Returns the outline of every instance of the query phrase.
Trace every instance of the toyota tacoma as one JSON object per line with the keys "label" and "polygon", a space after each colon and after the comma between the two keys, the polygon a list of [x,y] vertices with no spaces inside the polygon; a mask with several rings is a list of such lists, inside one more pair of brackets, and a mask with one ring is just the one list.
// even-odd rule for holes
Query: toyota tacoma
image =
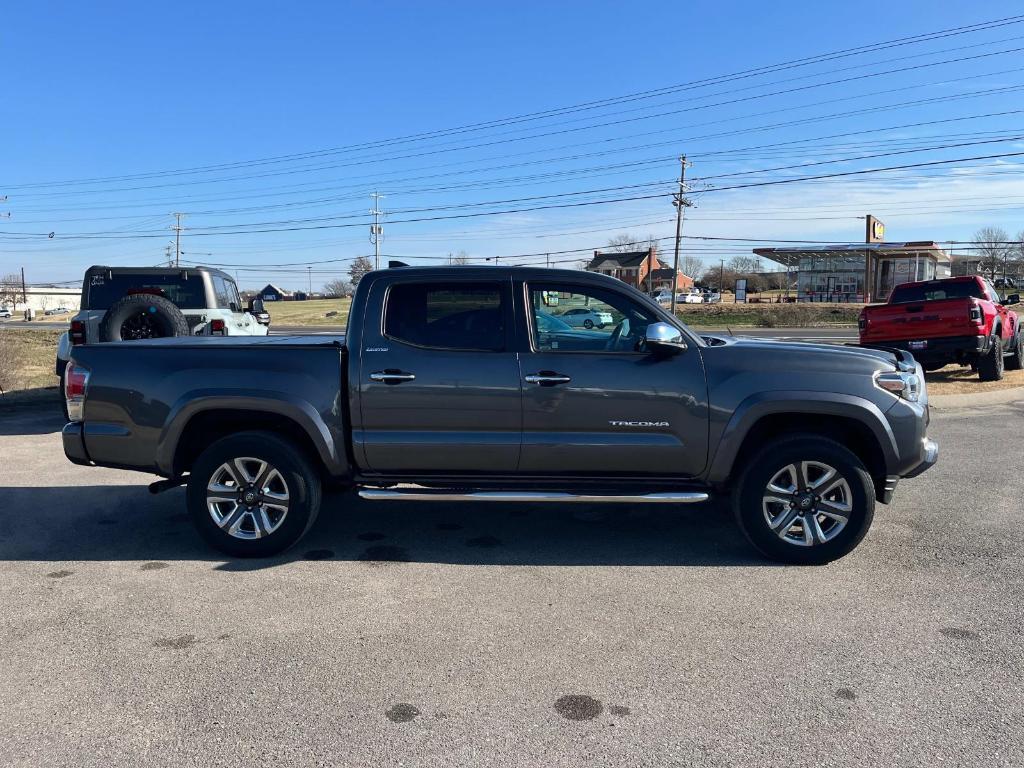
{"label": "toyota tacoma", "polygon": [[[889,503],[900,479],[917,476],[937,460],[938,445],[927,437],[928,407],[922,368],[907,351],[700,336],[644,294],[610,277],[584,272],[518,267],[396,267],[367,274],[357,285],[345,335],[258,338],[179,337],[75,347],[64,381],[70,420],[63,429],[64,451],[73,463],[155,472],[154,493],[185,484],[188,513],[207,542],[233,556],[270,556],[294,544],[314,524],[325,488],[352,491],[369,500],[516,503],[622,502],[628,504],[693,504],[728,498],[741,530],[762,553],[781,562],[825,563],[852,551],[870,529],[876,502]],[[612,317],[606,328],[581,329],[549,321],[574,307]]]}

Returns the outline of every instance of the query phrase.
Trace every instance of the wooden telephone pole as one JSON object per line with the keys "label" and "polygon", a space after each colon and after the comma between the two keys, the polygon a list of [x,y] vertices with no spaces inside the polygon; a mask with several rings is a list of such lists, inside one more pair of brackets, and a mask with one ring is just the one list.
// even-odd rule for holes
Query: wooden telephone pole
{"label": "wooden telephone pole", "polygon": [[672,295],[671,300],[671,312],[675,316],[676,308],[676,301],[677,281],[679,266],[680,245],[683,219],[683,209],[693,204],[685,196],[685,171],[689,164],[684,153],[680,157],[679,192],[673,195],[673,203],[677,209],[674,259],[671,286]]}

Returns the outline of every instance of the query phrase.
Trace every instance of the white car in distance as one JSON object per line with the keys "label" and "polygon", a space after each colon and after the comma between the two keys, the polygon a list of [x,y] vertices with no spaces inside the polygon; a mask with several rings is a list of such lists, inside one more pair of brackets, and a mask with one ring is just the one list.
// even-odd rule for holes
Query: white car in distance
{"label": "white car in distance", "polygon": [[567,324],[573,327],[582,327],[589,330],[595,327],[604,328],[605,326],[615,324],[612,315],[608,312],[583,308],[572,308],[556,316]]}

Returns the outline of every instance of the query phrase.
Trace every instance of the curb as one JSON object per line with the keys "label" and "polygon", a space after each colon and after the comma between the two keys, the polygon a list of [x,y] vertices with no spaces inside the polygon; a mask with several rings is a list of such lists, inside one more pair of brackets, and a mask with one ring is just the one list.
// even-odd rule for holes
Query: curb
{"label": "curb", "polygon": [[947,409],[1004,404],[1024,400],[1024,387],[1016,387],[986,392],[930,395],[929,400],[930,407],[940,410]]}

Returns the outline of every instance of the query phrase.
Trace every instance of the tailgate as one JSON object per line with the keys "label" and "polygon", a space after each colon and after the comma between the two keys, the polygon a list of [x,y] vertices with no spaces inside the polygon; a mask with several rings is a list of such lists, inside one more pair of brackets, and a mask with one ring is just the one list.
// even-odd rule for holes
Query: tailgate
{"label": "tailgate", "polygon": [[971,298],[953,298],[932,301],[889,304],[865,308],[863,315],[866,322],[861,331],[860,337],[862,342],[879,342],[889,340],[910,340],[975,335],[979,333],[978,326],[970,320]]}

